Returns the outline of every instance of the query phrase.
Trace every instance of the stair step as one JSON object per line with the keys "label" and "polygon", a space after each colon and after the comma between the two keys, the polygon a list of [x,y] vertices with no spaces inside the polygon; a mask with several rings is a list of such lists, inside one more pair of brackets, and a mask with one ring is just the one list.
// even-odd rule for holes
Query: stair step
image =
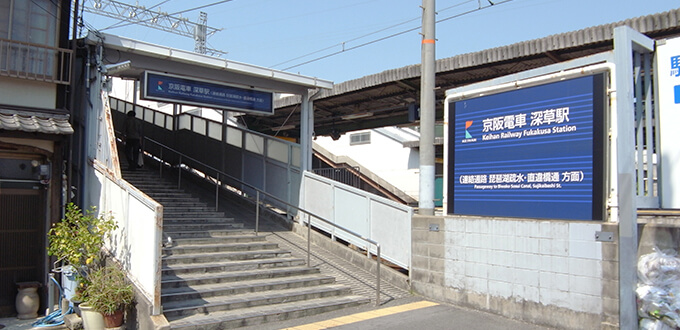
{"label": "stair step", "polygon": [[257,306],[269,305],[331,297],[336,297],[349,294],[349,287],[338,284],[329,284],[312,287],[308,287],[280,290],[273,290],[269,291],[245,293],[228,296],[216,296],[193,299],[180,300],[164,303],[162,304],[165,316],[170,320],[176,318],[199,314],[211,313],[213,315],[222,311],[239,310],[246,312],[246,308],[251,309]]}
{"label": "stair step", "polygon": [[202,230],[194,231],[176,230],[172,231],[164,230],[164,236],[170,236],[173,240],[177,239],[192,238],[213,238],[226,237],[231,235],[235,232],[240,232],[239,229],[226,229],[222,230]]}
{"label": "stair step", "polygon": [[269,305],[259,306],[247,309],[241,309],[211,313],[207,315],[196,314],[191,316],[177,316],[169,318],[171,329],[196,330],[206,329],[209,324],[211,329],[225,329],[256,325],[268,322],[274,322],[314,315],[343,308],[357,306],[368,303],[368,298],[352,295],[347,296],[322,298],[293,302],[283,303],[272,306]]}
{"label": "stair step", "polygon": [[171,223],[170,224],[164,223],[163,227],[165,232],[193,231],[203,231],[207,230],[212,231],[219,230],[240,229],[245,226],[241,223],[235,223],[228,221],[216,223],[181,223],[177,224]]}
{"label": "stair step", "polygon": [[312,268],[305,266],[296,266],[292,267],[288,267],[261,269],[234,271],[226,273],[187,274],[183,274],[179,276],[175,274],[162,276],[162,289],[191,286],[197,285],[223,283],[257,279],[266,279],[293,276],[307,275],[312,274],[320,274],[319,268]]}
{"label": "stair step", "polygon": [[147,194],[148,195],[155,198],[189,198],[193,197],[192,195],[184,192],[160,192],[148,191]]}
{"label": "stair step", "polygon": [[175,265],[190,264],[207,263],[236,260],[244,260],[263,259],[287,257],[291,256],[291,252],[286,250],[278,249],[273,249],[269,250],[239,251],[229,252],[207,253],[173,255],[165,256],[161,259],[164,265]]}
{"label": "stair step", "polygon": [[169,219],[178,218],[226,218],[224,212],[207,211],[195,212],[171,211],[166,211],[164,208],[163,213],[163,218],[171,218]]}
{"label": "stair step", "polygon": [[229,231],[230,235],[226,235],[217,237],[199,238],[176,238],[175,236],[171,236],[173,240],[173,247],[179,247],[189,245],[199,245],[222,244],[236,243],[253,242],[262,242],[266,241],[266,237],[264,236],[249,235],[245,234],[241,231]]}
{"label": "stair step", "polygon": [[235,218],[228,218],[230,217],[222,218],[164,218],[164,226],[172,225],[189,224],[189,225],[197,223],[210,224],[235,223]]}
{"label": "stair step", "polygon": [[[244,281],[209,284],[179,287],[163,289],[161,300],[162,305],[166,308],[171,308],[171,303],[184,306],[188,300],[207,300],[213,298],[213,300],[224,300],[226,296],[242,295],[248,293],[257,293],[269,291],[298,289],[310,292],[312,288],[317,288],[327,285],[333,285],[335,281],[334,277],[317,274],[312,274],[293,277],[257,279]],[[347,290],[347,287],[336,287],[336,290]]]}
{"label": "stair step", "polygon": [[260,269],[280,267],[299,266],[303,265],[307,262],[301,258],[289,257],[283,257],[279,258],[257,259],[203,263],[168,265],[162,267],[162,276],[176,274],[199,273],[210,273],[231,271],[246,270]]}
{"label": "stair step", "polygon": [[199,199],[200,198],[194,197],[156,197],[155,200],[162,204],[163,203],[199,203],[203,205],[205,205],[206,204]]}
{"label": "stair step", "polygon": [[188,244],[175,246],[171,247],[163,248],[163,253],[166,255],[179,255],[197,253],[212,253],[234,251],[245,251],[262,250],[277,249],[278,245],[274,243],[262,242],[246,242],[242,243],[202,244],[194,244],[192,245]]}
{"label": "stair step", "polygon": [[279,248],[278,244],[268,242],[266,235],[257,235],[251,230],[244,230],[244,223],[215,209],[213,204],[178,187],[176,180],[160,177],[158,173],[145,168],[137,171],[123,171],[124,178],[163,206],[163,235],[172,238],[172,246],[163,248],[161,276],[161,301],[164,314],[169,321],[171,329],[221,329],[261,324],[267,322],[295,318],[368,303],[370,299],[362,296],[352,295],[349,287],[335,283],[335,278],[321,273],[319,268],[308,267],[305,259],[292,256],[292,251]]}
{"label": "stair step", "polygon": [[179,203],[172,203],[168,205],[164,205],[164,212],[186,212],[188,211],[193,212],[200,211],[215,212],[215,206],[208,206],[207,204],[191,205],[183,205]]}

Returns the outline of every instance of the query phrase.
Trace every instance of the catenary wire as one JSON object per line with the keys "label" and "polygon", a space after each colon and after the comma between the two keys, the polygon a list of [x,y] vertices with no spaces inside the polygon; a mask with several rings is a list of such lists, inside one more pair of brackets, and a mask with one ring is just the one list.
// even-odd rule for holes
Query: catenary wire
{"label": "catenary wire", "polygon": [[[284,71],[321,60],[352,50],[360,48],[366,46],[404,34],[415,31],[421,28],[420,26],[399,32],[380,38],[370,41],[351,47],[347,48],[343,48],[342,50],[312,59],[283,69]],[[479,8],[470,10],[438,20],[434,23],[438,23],[459,17],[485,9],[512,1],[513,0],[503,0],[495,3],[489,6]]]}
{"label": "catenary wire", "polygon": [[[277,67],[284,64],[288,63],[310,56],[333,48],[338,46],[342,46],[344,50],[344,48],[347,43],[361,39],[382,32],[389,30],[396,27],[416,21],[420,20],[422,17],[417,17],[377,30],[345,41],[311,52],[280,63],[274,65],[271,67]],[[439,10],[438,12],[442,12],[453,8],[461,6],[468,3],[476,1],[477,0],[467,0],[467,1],[450,6]]]}

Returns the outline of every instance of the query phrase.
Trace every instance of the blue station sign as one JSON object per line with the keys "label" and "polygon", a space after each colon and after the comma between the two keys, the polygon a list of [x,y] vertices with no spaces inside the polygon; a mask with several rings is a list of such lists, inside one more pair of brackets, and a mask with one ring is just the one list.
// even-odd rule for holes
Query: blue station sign
{"label": "blue station sign", "polygon": [[550,83],[542,85],[452,102],[449,106],[450,125],[447,151],[449,155],[447,198],[448,214],[578,220],[601,220],[603,216],[603,157],[605,94],[604,73]]}
{"label": "blue station sign", "polygon": [[274,113],[273,104],[273,92],[237,87],[229,85],[162,73],[145,71],[142,78],[142,99],[172,103],[176,103],[241,112],[265,115],[270,115]]}

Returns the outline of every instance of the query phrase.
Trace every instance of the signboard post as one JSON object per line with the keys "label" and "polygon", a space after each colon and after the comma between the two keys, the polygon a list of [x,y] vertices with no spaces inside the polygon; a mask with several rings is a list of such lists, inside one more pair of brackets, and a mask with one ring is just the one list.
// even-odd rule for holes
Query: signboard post
{"label": "signboard post", "polygon": [[237,87],[225,84],[168,74],[149,71],[145,71],[142,78],[142,88],[141,99],[152,100],[170,103],[176,103],[255,114],[270,115],[274,113],[273,102],[273,92]]}
{"label": "signboard post", "polygon": [[604,74],[596,74],[505,92],[456,101],[449,104],[448,169],[447,212],[451,214],[577,220],[602,220],[604,215],[603,167],[603,123],[605,100]]}

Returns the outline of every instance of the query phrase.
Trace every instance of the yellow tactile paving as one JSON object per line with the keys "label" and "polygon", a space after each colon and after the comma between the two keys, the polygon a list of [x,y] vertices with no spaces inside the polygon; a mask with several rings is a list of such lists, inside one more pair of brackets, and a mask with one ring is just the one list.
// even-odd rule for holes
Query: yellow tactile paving
{"label": "yellow tactile paving", "polygon": [[329,320],[288,328],[286,330],[317,330],[330,328],[367,320],[375,318],[399,313],[419,309],[439,305],[437,303],[425,301],[418,302],[385,308],[336,318]]}

